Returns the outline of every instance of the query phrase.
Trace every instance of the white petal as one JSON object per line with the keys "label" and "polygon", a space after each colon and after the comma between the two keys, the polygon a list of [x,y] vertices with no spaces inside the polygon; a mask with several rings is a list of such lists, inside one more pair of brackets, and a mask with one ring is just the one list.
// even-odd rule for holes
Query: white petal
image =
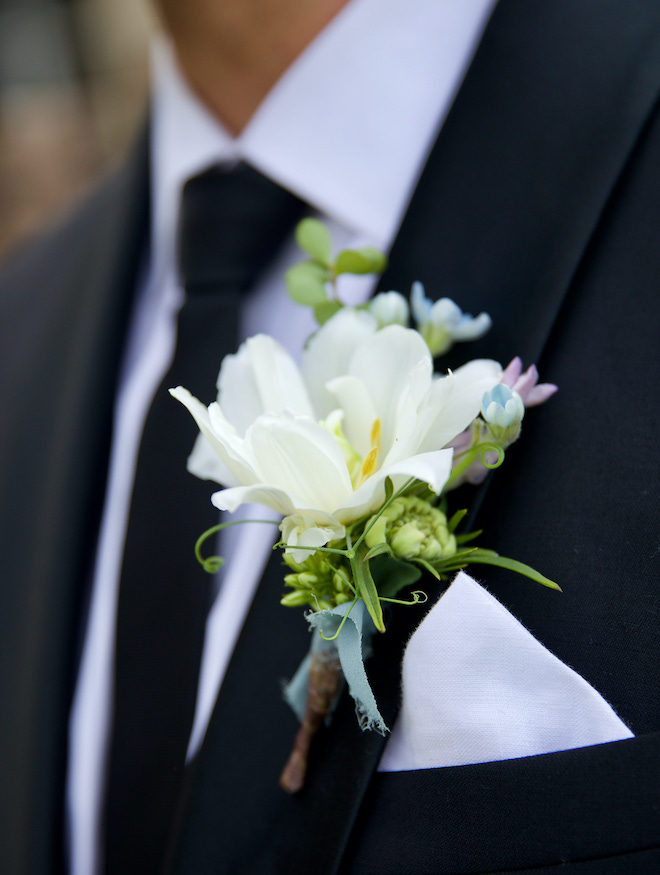
{"label": "white petal", "polygon": [[298,506],[305,506],[331,512],[352,492],[350,477],[344,458],[339,447],[330,433],[317,423],[307,417],[296,417],[286,413],[278,417],[263,415],[248,430],[246,438],[254,458],[258,461],[259,480],[264,483],[270,483],[285,489],[290,495],[295,496]]}
{"label": "white petal", "polygon": [[431,310],[431,316],[430,320],[433,324],[445,328],[454,336],[454,329],[460,322],[462,315],[462,311],[458,305],[451,299],[445,297],[440,299],[433,304]]}
{"label": "white petal", "polygon": [[487,332],[492,325],[492,321],[490,317],[487,313],[483,312],[476,317],[464,316],[460,321],[452,333],[454,339],[458,341],[465,341],[477,339]]}
{"label": "white petal", "polygon": [[432,360],[426,343],[416,331],[394,325],[385,328],[364,340],[356,350],[350,361],[348,373],[357,377],[364,383],[377,415],[381,421],[383,450],[386,454],[402,428],[409,429],[414,426],[415,416],[411,424],[408,414],[417,407],[427,393],[432,383]]}
{"label": "white petal", "polygon": [[346,524],[351,522],[371,511],[376,511],[385,500],[384,486],[385,479],[389,476],[392,480],[395,491],[402,486],[411,476],[427,483],[436,494],[440,493],[451,473],[453,450],[443,449],[410,457],[377,472],[363,483],[353,494],[350,499],[335,511],[336,518]]}
{"label": "white petal", "polygon": [[[241,443],[233,431],[233,427],[222,418],[222,429],[218,429],[218,422],[212,422],[212,416],[218,404],[212,404],[208,409],[184,387],[180,386],[169,390],[170,394],[184,405],[192,415],[211,448],[233,475],[237,483],[254,483],[256,478],[253,468],[237,446],[233,445]],[[191,473],[199,475],[196,470],[191,468]]]}
{"label": "white petal", "polygon": [[223,361],[218,380],[218,399],[227,418],[242,437],[251,423],[262,413],[279,413],[285,409],[290,409],[301,415],[312,415],[312,408],[299,369],[290,355],[276,340],[266,335],[258,335],[247,340],[240,348],[237,354],[228,356]]}
{"label": "white petal", "polygon": [[498,384],[501,376],[501,368],[498,363],[490,360],[475,360],[451,373],[435,381],[429,395],[423,411],[420,411],[419,429],[410,442],[410,446],[402,448],[409,454],[413,452],[429,452],[447,445],[450,441],[468,427],[474,418],[478,415],[484,393]]}
{"label": "white petal", "polygon": [[203,434],[199,434],[187,462],[188,471],[201,479],[211,480],[225,486],[233,486],[239,483],[219,457]]}
{"label": "white petal", "polygon": [[293,499],[285,490],[268,484],[258,483],[253,485],[228,488],[214,493],[211,497],[212,504],[219,509],[233,513],[240,505],[249,503],[260,504],[270,508],[280,514],[285,515],[293,513],[296,509]]}
{"label": "white petal", "polygon": [[335,406],[333,397],[326,387],[327,383],[335,378],[346,374],[347,364],[355,348],[367,337],[376,331],[376,321],[369,313],[343,308],[311,337],[303,354],[301,370],[318,419],[324,419]]}
{"label": "white petal", "polygon": [[295,547],[301,546],[318,548],[324,546],[330,541],[341,538],[345,535],[345,528],[334,517],[330,517],[324,525],[319,525],[314,516],[302,514],[294,514],[284,519],[280,527],[282,538],[288,546],[287,552],[292,554],[294,561],[302,562],[312,554],[314,550],[296,550]]}
{"label": "white petal", "polygon": [[328,387],[344,414],[342,421],[342,429],[347,439],[363,458],[371,448],[371,432],[374,421],[378,415],[363,381],[354,376],[342,376],[329,382]]}

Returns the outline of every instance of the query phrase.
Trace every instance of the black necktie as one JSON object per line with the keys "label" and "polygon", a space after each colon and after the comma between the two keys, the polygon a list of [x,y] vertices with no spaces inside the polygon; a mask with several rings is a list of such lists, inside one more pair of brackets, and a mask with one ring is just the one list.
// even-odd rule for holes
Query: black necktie
{"label": "black necktie", "polygon": [[106,826],[107,875],[157,872],[179,792],[193,716],[208,600],[208,577],[195,560],[193,549],[196,538],[218,520],[210,501],[213,485],[197,479],[186,471],[186,461],[195,440],[196,428],[190,416],[166,391],[180,383],[207,404],[215,398],[215,382],[221,359],[236,348],[239,298],[277,251],[303,210],[303,203],[247,166],[239,163],[230,170],[217,166],[186,183],[181,206],[180,267],[187,296],[178,318],[174,359],[151,404],[140,447],[121,578],[118,610],[114,723],[110,756]]}

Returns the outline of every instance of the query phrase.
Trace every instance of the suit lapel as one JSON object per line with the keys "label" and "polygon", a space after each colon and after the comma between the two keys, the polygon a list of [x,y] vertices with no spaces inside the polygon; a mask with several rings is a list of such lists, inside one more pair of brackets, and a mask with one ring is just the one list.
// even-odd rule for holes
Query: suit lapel
{"label": "suit lapel", "polygon": [[390,268],[380,285],[405,291],[414,279],[423,281],[431,297],[452,296],[467,312],[489,311],[496,327],[480,341],[455,349],[446,362],[452,368],[469,358],[492,357],[506,364],[517,353],[530,363],[538,358],[581,258],[620,173],[656,100],[660,68],[657,35],[660,8],[651,3],[558,2],[525,3],[520,0],[500,0],[426,167],[392,251]]}
{"label": "suit lapel", "polygon": [[3,300],[10,312],[1,322],[12,331],[2,347],[10,352],[3,382],[17,398],[9,407],[17,419],[3,422],[0,457],[2,490],[8,507],[13,500],[14,516],[2,527],[0,552],[8,580],[20,581],[20,590],[9,591],[3,586],[0,619],[5,665],[13,665],[11,686],[0,691],[3,709],[16,720],[2,722],[0,756],[6,798],[13,798],[12,810],[0,814],[5,840],[0,842],[9,859],[3,871],[51,872],[60,865],[67,720],[76,661],[74,648],[103,496],[118,367],[147,221],[147,137],[142,137],[125,169],[107,182],[74,219],[41,240],[7,268]]}
{"label": "suit lapel", "polygon": [[[660,70],[648,34],[660,15],[652,4],[636,3],[634,14],[621,4],[575,3],[564,0],[531,4],[515,0],[501,0],[427,165],[391,254],[391,264],[382,287],[405,289],[414,278],[423,280],[431,294],[454,296],[467,311],[489,310],[496,326],[490,337],[471,347],[464,358],[488,355],[505,360],[520,353],[528,362],[539,356],[582,256],[624,164],[652,107],[660,79]],[[272,568],[262,583],[222,689],[203,749],[190,773],[189,788],[170,862],[174,871],[229,872],[247,868],[256,873],[277,871],[284,859],[290,872],[336,872],[368,783],[377,766],[384,741],[376,734],[359,732],[349,697],[345,695],[331,724],[318,740],[308,784],[298,798],[288,798],[274,786],[295,727],[279,697],[265,693],[267,680],[273,690],[277,676],[263,679],[272,658],[264,653],[272,638],[292,671],[306,647],[302,618],[277,606],[278,570]],[[397,710],[399,658],[407,635],[420,618],[412,611],[398,611],[387,634],[376,641],[376,656],[367,666],[385,720],[391,725]],[[242,673],[249,662],[260,696],[244,699],[240,734],[231,729],[232,697],[240,695]],[[623,13],[630,26],[624,31],[616,23]]]}

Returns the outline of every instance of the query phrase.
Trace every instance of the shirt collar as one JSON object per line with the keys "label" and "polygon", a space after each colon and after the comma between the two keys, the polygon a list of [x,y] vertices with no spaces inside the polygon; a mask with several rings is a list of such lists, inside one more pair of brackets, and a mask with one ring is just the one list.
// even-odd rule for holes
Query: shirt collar
{"label": "shirt collar", "polygon": [[389,247],[439,127],[442,123],[496,0],[371,0],[352,0],[326,27],[280,78],[241,134],[233,139],[188,87],[177,67],[170,45],[162,38],[154,46],[153,175],[155,230],[160,237],[174,222],[182,182],[212,163],[242,159],[298,195],[316,209],[381,248]]}

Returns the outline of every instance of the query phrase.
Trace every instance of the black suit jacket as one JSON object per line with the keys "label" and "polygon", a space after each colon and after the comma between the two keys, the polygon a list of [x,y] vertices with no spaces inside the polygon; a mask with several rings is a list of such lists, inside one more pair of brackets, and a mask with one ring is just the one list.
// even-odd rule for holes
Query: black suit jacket
{"label": "black suit jacket", "polygon": [[[376,775],[383,740],[357,728],[351,701],[342,699],[331,727],[319,737],[307,786],[297,798],[284,797],[276,783],[296,722],[279,698],[278,679],[292,674],[309,641],[299,614],[278,608],[280,569],[271,562],[238,643],[201,752],[190,767],[162,870],[174,873],[274,872],[441,873],[578,871],[584,873],[656,872],[660,866],[659,572],[657,390],[660,381],[660,125],[660,8],[654,0],[500,0],[418,187],[395,245],[383,288],[400,288],[419,278],[435,296],[452,295],[467,311],[489,310],[495,323],[491,334],[462,353],[538,361],[543,378],[561,385],[557,398],[525,419],[523,439],[474,503],[485,544],[534,565],[561,583],[562,596],[492,568],[476,575],[546,646],[597,688],[638,736],[633,740],[506,762]],[[88,570],[101,506],[117,372],[147,221],[146,150],[143,142],[125,168],[80,211],[7,265],[0,286],[3,406],[0,457],[2,587],[0,591],[1,702],[0,869],[7,873],[51,873],[60,869],[66,726]],[[390,726],[396,714],[401,648],[422,613],[408,609],[396,612],[369,668],[374,691]]]}

